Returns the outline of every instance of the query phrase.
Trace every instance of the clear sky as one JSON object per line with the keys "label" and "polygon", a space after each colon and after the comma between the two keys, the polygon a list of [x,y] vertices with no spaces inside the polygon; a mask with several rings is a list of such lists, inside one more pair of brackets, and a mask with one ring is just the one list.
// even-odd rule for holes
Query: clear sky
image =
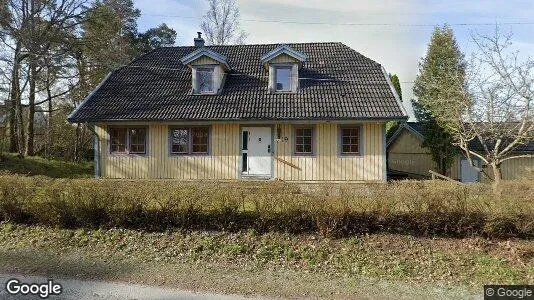
{"label": "clear sky", "polygon": [[[238,0],[241,13],[241,26],[249,35],[246,43],[313,42],[329,41],[342,42],[383,65],[389,73],[397,73],[400,79],[405,103],[412,97],[412,82],[417,74],[418,62],[425,52],[433,27],[427,25],[448,23],[454,28],[460,48],[468,55],[474,50],[470,35],[479,33],[484,34],[494,30],[494,26],[472,25],[459,24],[502,23],[533,23],[531,24],[510,24],[501,26],[504,30],[514,32],[514,46],[524,55],[534,56],[534,0],[514,0],[502,1],[480,0],[445,0],[441,1],[423,0],[384,0],[376,1],[354,0]],[[143,30],[164,22],[176,30],[178,34],[177,45],[191,45],[196,34],[202,16],[207,6],[203,0],[135,0],[136,7],[142,10],[142,15],[138,23],[139,29]],[[262,22],[264,21],[283,21],[281,22]]]}

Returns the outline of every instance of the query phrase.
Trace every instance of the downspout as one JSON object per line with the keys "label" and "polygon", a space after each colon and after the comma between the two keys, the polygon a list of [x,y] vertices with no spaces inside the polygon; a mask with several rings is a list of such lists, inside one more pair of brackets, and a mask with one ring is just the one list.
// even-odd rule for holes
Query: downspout
{"label": "downspout", "polygon": [[95,178],[97,179],[101,178],[100,156],[100,140],[98,135],[95,130],[95,125],[90,125],[89,123],[88,127],[90,131],[94,134],[94,143],[93,141],[94,147],[94,159],[95,165],[94,169],[95,173]]}
{"label": "downspout", "polygon": [[387,137],[386,123],[383,123],[382,126],[382,149],[384,162],[383,163],[383,178],[386,183],[387,181],[387,175],[389,158],[388,157],[387,146],[387,142],[386,135]]}

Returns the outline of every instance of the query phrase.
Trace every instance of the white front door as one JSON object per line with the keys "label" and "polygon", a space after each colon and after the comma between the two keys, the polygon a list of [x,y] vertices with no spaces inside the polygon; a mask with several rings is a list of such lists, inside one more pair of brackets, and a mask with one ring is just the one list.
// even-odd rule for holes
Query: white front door
{"label": "white front door", "polygon": [[[461,182],[467,183],[478,182],[479,180],[479,172],[473,168],[470,164],[468,160],[462,158],[461,163]],[[473,160],[473,164],[477,164],[477,160]]]}
{"label": "white front door", "polygon": [[245,175],[267,177],[271,177],[272,161],[271,128],[269,127],[244,127],[242,130],[242,174]]}

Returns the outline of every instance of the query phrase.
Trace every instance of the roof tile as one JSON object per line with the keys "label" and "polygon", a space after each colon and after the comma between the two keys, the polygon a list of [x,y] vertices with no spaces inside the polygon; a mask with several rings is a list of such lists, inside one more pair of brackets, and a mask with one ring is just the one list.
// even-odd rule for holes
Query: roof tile
{"label": "roof tile", "polygon": [[341,43],[303,43],[288,45],[292,48],[309,56],[300,69],[300,90],[296,93],[274,94],[268,93],[268,75],[260,60],[262,56],[281,44],[217,46],[206,46],[210,49],[227,57],[227,61],[231,68],[227,76],[223,91],[217,95],[191,95],[191,70],[180,62],[181,58],[198,49],[194,47],[173,47],[159,48],[136,59],[131,63],[113,72],[105,82],[68,118],[72,122],[90,122],[120,120],[238,120],[250,119],[281,120],[313,119],[320,120],[351,119],[382,119],[405,118],[404,112],[395,98],[379,64]]}

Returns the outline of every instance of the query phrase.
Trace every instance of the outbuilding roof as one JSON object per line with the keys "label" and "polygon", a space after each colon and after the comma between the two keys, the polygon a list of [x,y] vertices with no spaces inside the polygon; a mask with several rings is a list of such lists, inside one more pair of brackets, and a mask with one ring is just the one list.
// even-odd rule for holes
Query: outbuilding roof
{"label": "outbuilding roof", "polygon": [[[387,147],[391,146],[404,130],[410,132],[422,141],[423,141],[425,134],[425,130],[422,122],[406,122],[401,124],[397,130],[389,137],[387,139]],[[534,139],[518,145],[514,150],[516,152],[534,152]],[[485,151],[483,146],[478,139],[474,139],[469,142],[469,146],[470,150],[482,152]],[[507,142],[505,140],[501,147],[506,146]],[[490,142],[487,143],[491,150],[492,145]]]}

